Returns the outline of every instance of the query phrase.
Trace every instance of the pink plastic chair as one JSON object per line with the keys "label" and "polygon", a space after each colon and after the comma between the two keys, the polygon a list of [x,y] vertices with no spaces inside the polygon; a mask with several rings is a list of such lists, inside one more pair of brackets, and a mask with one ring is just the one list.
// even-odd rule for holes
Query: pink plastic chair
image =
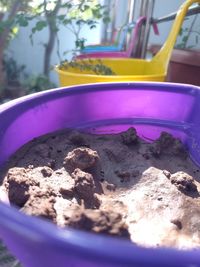
{"label": "pink plastic chair", "polygon": [[[79,59],[94,58],[126,58],[130,57],[133,49],[136,43],[139,31],[141,27],[146,20],[146,17],[140,17],[136,23],[136,26],[133,28],[131,38],[129,44],[129,45],[126,51],[107,52],[99,52],[84,54],[79,55],[75,57],[75,59]],[[153,24],[154,33],[157,35],[159,34],[158,29],[156,24]]]}

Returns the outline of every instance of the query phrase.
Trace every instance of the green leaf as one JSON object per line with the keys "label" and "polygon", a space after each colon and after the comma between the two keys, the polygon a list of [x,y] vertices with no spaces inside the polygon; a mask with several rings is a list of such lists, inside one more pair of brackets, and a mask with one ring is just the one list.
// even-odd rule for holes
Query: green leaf
{"label": "green leaf", "polygon": [[63,24],[66,25],[73,23],[72,22],[72,20],[70,19],[65,19],[64,21],[63,19]]}
{"label": "green leaf", "polygon": [[59,20],[63,21],[64,20],[66,16],[64,15],[59,15],[58,17],[58,21]]}
{"label": "green leaf", "polygon": [[184,36],[182,39],[183,42],[187,42],[189,37],[188,36]]}
{"label": "green leaf", "polygon": [[84,5],[84,11],[90,9],[90,6],[88,5]]}
{"label": "green leaf", "polygon": [[104,23],[107,24],[112,20],[108,17],[104,17],[103,20]]}
{"label": "green leaf", "polygon": [[15,26],[15,27],[12,28],[12,32],[15,36],[18,32],[19,30],[19,28]]}
{"label": "green leaf", "polygon": [[22,15],[20,16],[19,16],[17,21],[19,25],[19,26],[24,27],[28,26],[28,19]]}
{"label": "green leaf", "polygon": [[82,50],[84,48],[85,40],[87,39],[82,38],[81,39],[77,39],[75,42],[76,48],[80,48]]}
{"label": "green leaf", "polygon": [[70,9],[74,6],[70,3],[63,3],[61,6],[63,8]]}
{"label": "green leaf", "polygon": [[197,34],[195,40],[196,44],[200,43],[199,42],[199,36]]}
{"label": "green leaf", "polygon": [[77,25],[82,25],[80,24],[84,23],[84,20],[82,19],[78,20],[76,22]]}
{"label": "green leaf", "polygon": [[40,31],[44,29],[42,28],[44,28],[47,26],[47,22],[45,21],[39,21],[37,22],[35,27],[36,31]]}
{"label": "green leaf", "polygon": [[100,10],[95,8],[96,9],[92,9],[92,13],[94,17],[95,18],[100,19],[102,16]]}
{"label": "green leaf", "polygon": [[179,32],[179,35],[182,36],[183,32],[183,28],[181,28]]}
{"label": "green leaf", "polygon": [[33,34],[35,33],[37,29],[34,27],[35,28],[31,28],[33,29],[31,30]]}
{"label": "green leaf", "polygon": [[87,23],[88,25],[92,25],[97,24],[97,22],[93,20],[88,20]]}
{"label": "green leaf", "polygon": [[96,25],[92,25],[91,24],[90,29],[96,28]]}

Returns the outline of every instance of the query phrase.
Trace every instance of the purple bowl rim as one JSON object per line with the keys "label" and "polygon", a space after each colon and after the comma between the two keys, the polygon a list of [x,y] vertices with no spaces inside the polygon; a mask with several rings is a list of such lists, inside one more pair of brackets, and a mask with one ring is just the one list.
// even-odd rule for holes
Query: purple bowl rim
{"label": "purple bowl rim", "polygon": [[[129,81],[131,82],[113,82],[95,83],[79,85],[77,85],[62,87],[51,89],[46,90],[41,92],[37,92],[29,95],[23,96],[0,105],[0,113],[1,113],[11,107],[15,106],[24,102],[25,101],[33,100],[47,95],[49,96],[53,96],[54,94],[58,94],[60,91],[61,95],[64,92],[70,94],[68,95],[73,94],[81,92],[85,92],[88,91],[88,92],[97,90],[105,90],[109,89],[112,90],[121,89],[122,85],[123,86],[127,87],[125,88],[131,90],[138,88],[136,89],[145,90],[143,89],[149,90],[150,88],[156,91],[157,89],[159,92],[161,87],[164,91],[179,92],[180,88],[181,89],[183,93],[190,94],[192,90],[193,91],[196,90],[194,91],[200,90],[200,87],[195,85],[189,84],[174,83],[164,82],[135,82]],[[116,88],[112,88],[114,84]],[[102,88],[105,86],[106,84],[106,88]]]}
{"label": "purple bowl rim", "polygon": [[[44,242],[48,239],[48,246],[58,247],[61,250],[66,250],[65,246],[68,246],[72,253],[78,253],[84,257],[89,258],[94,258],[100,261],[114,262],[125,264],[138,263],[145,262],[157,264],[163,263],[161,264],[173,265],[178,262],[185,265],[190,264],[200,264],[199,249],[191,250],[179,250],[171,248],[147,248],[138,246],[128,241],[116,239],[114,238],[76,230],[72,229],[60,229],[54,225],[37,218],[28,216],[20,212],[13,207],[10,207],[3,203],[0,203],[0,213],[2,213],[3,217],[1,217],[0,225],[8,225],[12,221],[11,227],[13,231],[28,237],[32,235],[36,238],[37,237],[39,242]],[[27,101],[32,101],[47,95],[52,97],[56,94],[60,94],[62,98],[62,93],[71,94],[75,94],[80,92],[104,90],[106,84],[106,89],[115,90],[123,86],[127,89],[134,90],[135,88],[145,90],[143,89],[163,90],[171,92],[177,92],[181,89],[183,93],[190,94],[200,89],[200,87],[192,85],[170,83],[156,82],[115,82],[113,83],[100,83],[81,85],[52,89],[42,92],[36,93],[22,97],[4,104],[0,106],[0,115],[5,112]],[[85,244],[85,240],[87,240],[87,245]],[[113,84],[116,87],[113,89]],[[31,230],[29,226],[31,223]]]}

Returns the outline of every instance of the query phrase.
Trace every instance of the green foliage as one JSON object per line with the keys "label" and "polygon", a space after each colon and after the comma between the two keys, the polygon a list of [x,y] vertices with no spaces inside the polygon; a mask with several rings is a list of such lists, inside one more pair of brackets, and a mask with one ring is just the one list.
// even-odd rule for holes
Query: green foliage
{"label": "green foliage", "polygon": [[35,75],[31,76],[28,78],[23,82],[23,86],[25,89],[27,93],[31,93],[43,91],[49,89],[54,88],[57,86],[49,80],[49,78],[44,75],[40,74],[41,75]]}
{"label": "green foliage", "polygon": [[41,74],[37,75],[28,76],[24,69],[27,68],[23,65],[18,65],[16,61],[13,58],[9,57],[5,57],[4,60],[4,70],[6,74],[7,86],[12,85],[21,85],[27,94],[46,90],[51,88],[55,88],[57,86],[49,80],[49,78],[44,75]]}
{"label": "green foliage", "polygon": [[81,49],[85,48],[84,47],[84,46],[86,39],[84,38],[79,38],[81,39],[77,39],[75,42],[75,44],[76,48]]}
{"label": "green foliage", "polygon": [[[0,12],[8,12],[11,8],[13,6],[14,0],[0,0]],[[30,7],[30,3],[33,1],[31,0],[19,0],[17,1],[21,3],[20,4],[21,8],[20,9],[25,11],[25,10],[27,11]]]}
{"label": "green foliage", "polygon": [[[2,38],[6,40],[6,44],[8,44],[11,39],[16,36],[17,31],[18,33],[18,28],[19,26],[23,27],[28,26],[28,23],[25,17],[20,12],[26,12],[30,10],[30,6],[29,5],[32,0],[0,0],[0,39],[2,43],[1,37]],[[5,44],[3,44],[3,47],[5,47]]]}
{"label": "green foliage", "polygon": [[32,28],[32,33],[34,33],[38,31],[42,31],[46,26],[47,28],[47,22],[43,20],[39,21],[38,21],[35,26],[35,27]]}
{"label": "green foliage", "polygon": [[[75,46],[77,50],[83,49],[85,44],[86,39],[80,37],[82,27],[85,26],[89,27],[90,30],[95,29],[100,19],[101,20],[102,19],[104,23],[109,23],[110,19],[109,17],[109,13],[106,6],[102,5],[99,4],[98,1],[92,0],[83,0],[76,4],[77,5],[72,5],[67,15],[67,21],[65,16],[64,20],[60,22],[67,27],[74,35],[76,40],[75,41]],[[73,26],[76,25],[76,27]]]}
{"label": "green foliage", "polygon": [[[65,27],[74,35],[75,40],[74,47],[75,47],[74,52],[84,48],[86,39],[81,36],[83,27],[87,27],[92,30],[96,27],[101,19],[104,23],[110,23],[109,12],[106,6],[99,4],[99,0],[81,0],[77,1],[67,0],[41,0],[39,5],[37,1],[31,0],[0,0],[0,13],[3,12],[5,13],[11,11],[14,4],[19,3],[18,9],[13,16],[7,16],[2,20],[0,20],[0,36],[8,27],[10,36],[14,36],[17,32],[19,27],[26,27],[31,25],[30,39],[33,44],[33,36],[38,32],[48,29],[51,35],[52,31],[58,39],[58,34],[61,25]],[[12,58],[6,58],[4,65],[4,69],[6,73],[8,84],[17,81],[25,88],[28,93],[36,92],[45,90],[56,86],[51,83],[48,77],[44,75],[34,76],[28,77],[22,85],[20,81],[22,76],[25,77],[24,75],[25,66],[18,66]],[[68,64],[71,67],[77,67],[83,70],[91,71],[99,75],[114,75],[113,71],[99,61],[97,64],[85,63],[77,65],[78,64],[72,62]],[[52,49],[51,50],[47,56],[49,56],[48,60],[43,60],[47,66],[51,60],[49,60]],[[46,50],[50,41],[54,38],[49,38],[44,46]],[[54,40],[49,47],[53,47],[55,42]],[[48,75],[48,73],[44,71],[44,73]]]}
{"label": "green foliage", "polygon": [[16,81],[19,82],[22,75],[24,75],[25,66],[23,65],[19,66],[15,60],[13,58],[9,57],[4,57],[3,63],[3,67],[6,74],[7,83],[11,83],[9,84],[16,82]]}
{"label": "green foliage", "polygon": [[24,14],[17,14],[16,17],[16,23],[21,27],[27,27],[28,25],[28,17],[24,16]]}
{"label": "green foliage", "polygon": [[[106,23],[110,23],[109,13],[106,6],[99,4],[97,0],[82,0],[74,2],[65,0],[66,1],[58,1],[50,0],[46,1],[44,0],[39,4],[32,8],[32,12],[26,13],[27,12],[22,12],[18,14],[15,21],[19,26],[24,27],[28,26],[30,21],[36,21],[36,22],[31,31],[30,38],[33,43],[33,35],[38,32],[43,30],[51,25],[51,31],[52,29],[56,32],[60,31],[59,30],[59,26],[64,26],[70,30],[73,34],[75,38],[75,45],[76,49],[81,49],[84,47],[85,39],[80,37],[83,26],[86,26],[92,29],[96,28],[97,22],[101,19]],[[63,10],[61,15],[55,10]]]}
{"label": "green foliage", "polygon": [[[195,30],[194,31],[194,26],[196,21],[198,17],[198,15],[195,15],[191,21],[190,27],[184,27],[184,26],[180,29],[179,36],[179,40],[176,45],[175,47],[179,49],[192,49],[199,45],[199,40],[200,32]],[[193,36],[194,39],[194,43],[196,43],[192,45],[188,45],[189,41]]]}
{"label": "green foliage", "polygon": [[61,62],[59,69],[63,70],[67,70],[70,68],[72,68],[79,69],[81,72],[88,73],[92,72],[97,75],[115,75],[111,68],[103,64],[101,60],[99,58],[98,63],[93,64],[95,63],[91,60],[86,60],[88,61],[83,60],[79,61],[68,61],[66,60]]}
{"label": "green foliage", "polygon": [[[180,43],[179,41],[176,45],[176,48],[181,49],[190,49],[194,48],[199,45],[199,40],[200,32],[194,31],[189,31],[189,29],[187,28],[182,28],[182,29],[179,35],[181,38]],[[195,44],[193,45],[188,45],[188,42],[192,35],[194,35],[195,40]]]}
{"label": "green foliage", "polygon": [[[60,31],[59,30],[59,26],[62,25],[66,27],[74,34],[75,38],[75,45],[76,49],[82,49],[86,40],[80,36],[82,27],[86,25],[91,29],[95,29],[99,20],[102,19],[104,23],[110,23],[109,12],[106,6],[99,4],[99,0],[85,0],[73,1],[65,0],[61,1],[49,0],[42,0],[39,4],[35,1],[31,0],[17,0],[20,4],[20,12],[17,12],[16,16],[11,18],[0,21],[0,35],[6,27],[14,28],[16,33],[16,26],[23,27],[27,27],[30,21],[34,21],[35,23],[31,29],[30,38],[33,43],[33,35],[38,32],[43,30],[51,25],[51,31],[52,29],[56,32]],[[7,12],[12,6],[15,0],[0,0],[0,11]],[[58,10],[62,10],[62,14],[59,14]]]}
{"label": "green foliage", "polygon": [[187,48],[186,47],[186,45],[189,39],[189,34],[188,36],[189,30],[189,28],[185,27],[187,28],[184,28],[182,27],[179,33],[179,35],[181,38],[180,37],[180,41],[177,45],[176,43],[176,48],[183,49]]}

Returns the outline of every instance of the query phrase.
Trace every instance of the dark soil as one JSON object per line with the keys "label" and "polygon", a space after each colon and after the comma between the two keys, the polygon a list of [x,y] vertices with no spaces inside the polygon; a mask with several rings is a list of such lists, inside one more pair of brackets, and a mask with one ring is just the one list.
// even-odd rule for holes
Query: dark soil
{"label": "dark soil", "polygon": [[199,169],[191,162],[183,145],[180,141],[164,131],[159,138],[152,143],[148,143],[138,137],[134,127],[120,134],[104,135],[93,135],[72,130],[68,130],[54,133],[35,139],[23,147],[12,157],[2,178],[3,183],[0,189],[0,199],[16,206],[23,212],[29,215],[38,216],[51,221],[62,227],[72,227],[77,229],[126,238],[140,245],[147,246],[171,246],[179,248],[192,248],[200,247],[199,219],[200,215],[200,199],[199,194],[200,188]]}

